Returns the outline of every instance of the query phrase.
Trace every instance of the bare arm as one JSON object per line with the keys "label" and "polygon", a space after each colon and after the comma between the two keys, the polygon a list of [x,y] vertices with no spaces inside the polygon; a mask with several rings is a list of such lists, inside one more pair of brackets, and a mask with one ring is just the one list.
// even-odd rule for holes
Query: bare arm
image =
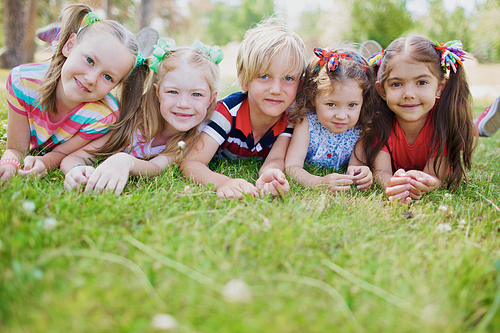
{"label": "bare arm", "polygon": [[364,161],[366,160],[363,147],[363,143],[359,140],[356,144],[350,157],[349,164],[347,172],[350,175],[354,176],[354,182],[357,189],[362,190],[367,189],[372,186],[373,180],[373,176],[371,170],[366,165]]}
{"label": "bare arm", "polygon": [[285,136],[279,136],[273,145],[259,172],[259,177],[256,182],[256,186],[262,195],[268,193],[275,196],[288,194],[290,187],[285,175],[283,172],[285,165],[285,158],[290,140],[290,138]]}
{"label": "bare arm", "polygon": [[256,187],[245,180],[240,178],[233,179],[221,174],[211,171],[207,165],[213,157],[219,146],[217,142],[207,134],[203,132],[196,141],[194,148],[190,151],[181,165],[181,169],[184,177],[195,182],[203,185],[214,184],[219,197],[226,197],[228,198],[241,197],[245,192],[254,196],[259,196]]}
{"label": "bare arm", "polygon": [[[3,154],[2,159],[13,159],[21,163],[23,155],[24,155],[28,152],[30,141],[30,131],[27,116],[15,112],[9,105],[8,112],[7,137],[6,151]],[[15,174],[17,168],[13,165],[8,164],[0,167],[0,180],[6,180]]]}
{"label": "bare arm", "polygon": [[349,189],[349,187],[353,182],[353,176],[334,173],[322,177],[310,174],[303,168],[310,140],[308,119],[304,119],[301,123],[296,125],[294,131],[287,153],[285,162],[286,170],[290,177],[292,178],[302,185],[307,187],[322,186],[326,186],[331,191],[344,191]]}

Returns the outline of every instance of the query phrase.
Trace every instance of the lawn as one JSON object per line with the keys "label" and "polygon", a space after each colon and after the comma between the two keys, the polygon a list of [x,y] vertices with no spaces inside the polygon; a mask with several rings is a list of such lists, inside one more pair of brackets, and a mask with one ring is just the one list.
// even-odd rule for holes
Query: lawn
{"label": "lawn", "polygon": [[[305,189],[292,182],[291,194],[282,199],[219,200],[213,190],[186,182],[174,166],[156,178],[131,180],[121,196],[86,194],[64,191],[62,173],[56,170],[43,179],[17,177],[0,186],[0,332],[148,332],[168,326],[175,332],[500,332],[500,207],[500,133],[492,138],[480,138],[467,185],[462,185],[455,194],[441,188],[408,206],[388,202],[380,188],[374,187],[368,191],[333,194],[320,190]],[[226,174],[256,180],[259,162],[246,161],[232,164],[221,162],[211,166]],[[2,91],[0,102],[0,151],[4,150],[7,107]],[[476,102],[475,113],[479,113],[491,100]],[[7,71],[0,71],[0,81],[5,82]]]}

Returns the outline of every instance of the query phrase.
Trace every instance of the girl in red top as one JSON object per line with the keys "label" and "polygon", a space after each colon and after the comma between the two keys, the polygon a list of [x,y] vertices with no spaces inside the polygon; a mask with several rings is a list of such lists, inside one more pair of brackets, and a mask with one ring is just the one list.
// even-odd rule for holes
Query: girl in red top
{"label": "girl in red top", "polygon": [[370,57],[371,63],[378,71],[376,87],[380,97],[380,106],[361,136],[365,152],[356,154],[366,159],[367,165],[371,167],[378,183],[382,185],[389,199],[408,203],[420,199],[421,195],[437,188],[446,182],[447,187],[455,190],[466,176],[465,172],[470,169],[475,140],[472,117],[471,96],[462,64],[464,52],[460,41],[453,41],[438,45],[423,37],[412,36],[407,38],[400,38],[392,42],[384,53]]}

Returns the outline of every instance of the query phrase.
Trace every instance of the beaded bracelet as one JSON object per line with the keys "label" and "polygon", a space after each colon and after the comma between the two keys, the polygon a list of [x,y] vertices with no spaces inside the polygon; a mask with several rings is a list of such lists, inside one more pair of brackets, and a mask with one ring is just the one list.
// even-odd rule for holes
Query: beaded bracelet
{"label": "beaded bracelet", "polygon": [[16,166],[14,167],[19,168],[21,166],[20,162],[13,158],[10,158],[6,159],[0,160],[0,166],[9,165],[7,164],[11,165]]}

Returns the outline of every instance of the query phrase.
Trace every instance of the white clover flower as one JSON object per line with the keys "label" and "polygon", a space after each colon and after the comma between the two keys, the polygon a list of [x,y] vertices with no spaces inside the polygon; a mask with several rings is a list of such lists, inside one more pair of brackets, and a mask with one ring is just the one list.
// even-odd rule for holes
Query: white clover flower
{"label": "white clover flower", "polygon": [[184,188],[184,192],[190,192],[192,190],[190,186],[188,185],[187,184]]}
{"label": "white clover flower", "polygon": [[183,150],[185,147],[185,142],[183,141],[179,141],[178,144],[178,148],[179,150]]}
{"label": "white clover flower", "polygon": [[27,212],[33,212],[36,208],[36,206],[34,202],[29,200],[27,200],[23,202],[22,205],[23,210]]}
{"label": "white clover flower", "polygon": [[466,219],[463,219],[459,221],[459,225],[458,228],[465,228],[466,221],[464,220]]}
{"label": "white clover flower", "polygon": [[45,230],[49,230],[48,231],[53,229],[57,226],[57,222],[56,219],[52,218],[53,217],[49,217],[42,220],[42,226]]}
{"label": "white clover flower", "polygon": [[448,209],[448,207],[444,205],[441,205],[437,208],[441,211],[446,212]]}
{"label": "white clover flower", "polygon": [[7,124],[3,124],[3,129],[6,130],[7,130]]}
{"label": "white clover flower", "polygon": [[169,330],[177,328],[178,324],[175,318],[172,316],[168,314],[157,314],[153,317],[151,325],[156,329],[165,330]]}
{"label": "white clover flower", "polygon": [[437,231],[442,232],[450,232],[452,229],[450,224],[448,223],[440,223],[436,228]]}
{"label": "white clover flower", "polygon": [[447,198],[450,198],[451,196],[451,194],[450,193],[446,193],[443,195]]}
{"label": "white clover flower", "polygon": [[240,279],[233,279],[228,281],[224,287],[223,292],[223,296],[226,301],[229,302],[243,303],[250,302],[252,297],[252,292],[250,288],[247,283]]}

